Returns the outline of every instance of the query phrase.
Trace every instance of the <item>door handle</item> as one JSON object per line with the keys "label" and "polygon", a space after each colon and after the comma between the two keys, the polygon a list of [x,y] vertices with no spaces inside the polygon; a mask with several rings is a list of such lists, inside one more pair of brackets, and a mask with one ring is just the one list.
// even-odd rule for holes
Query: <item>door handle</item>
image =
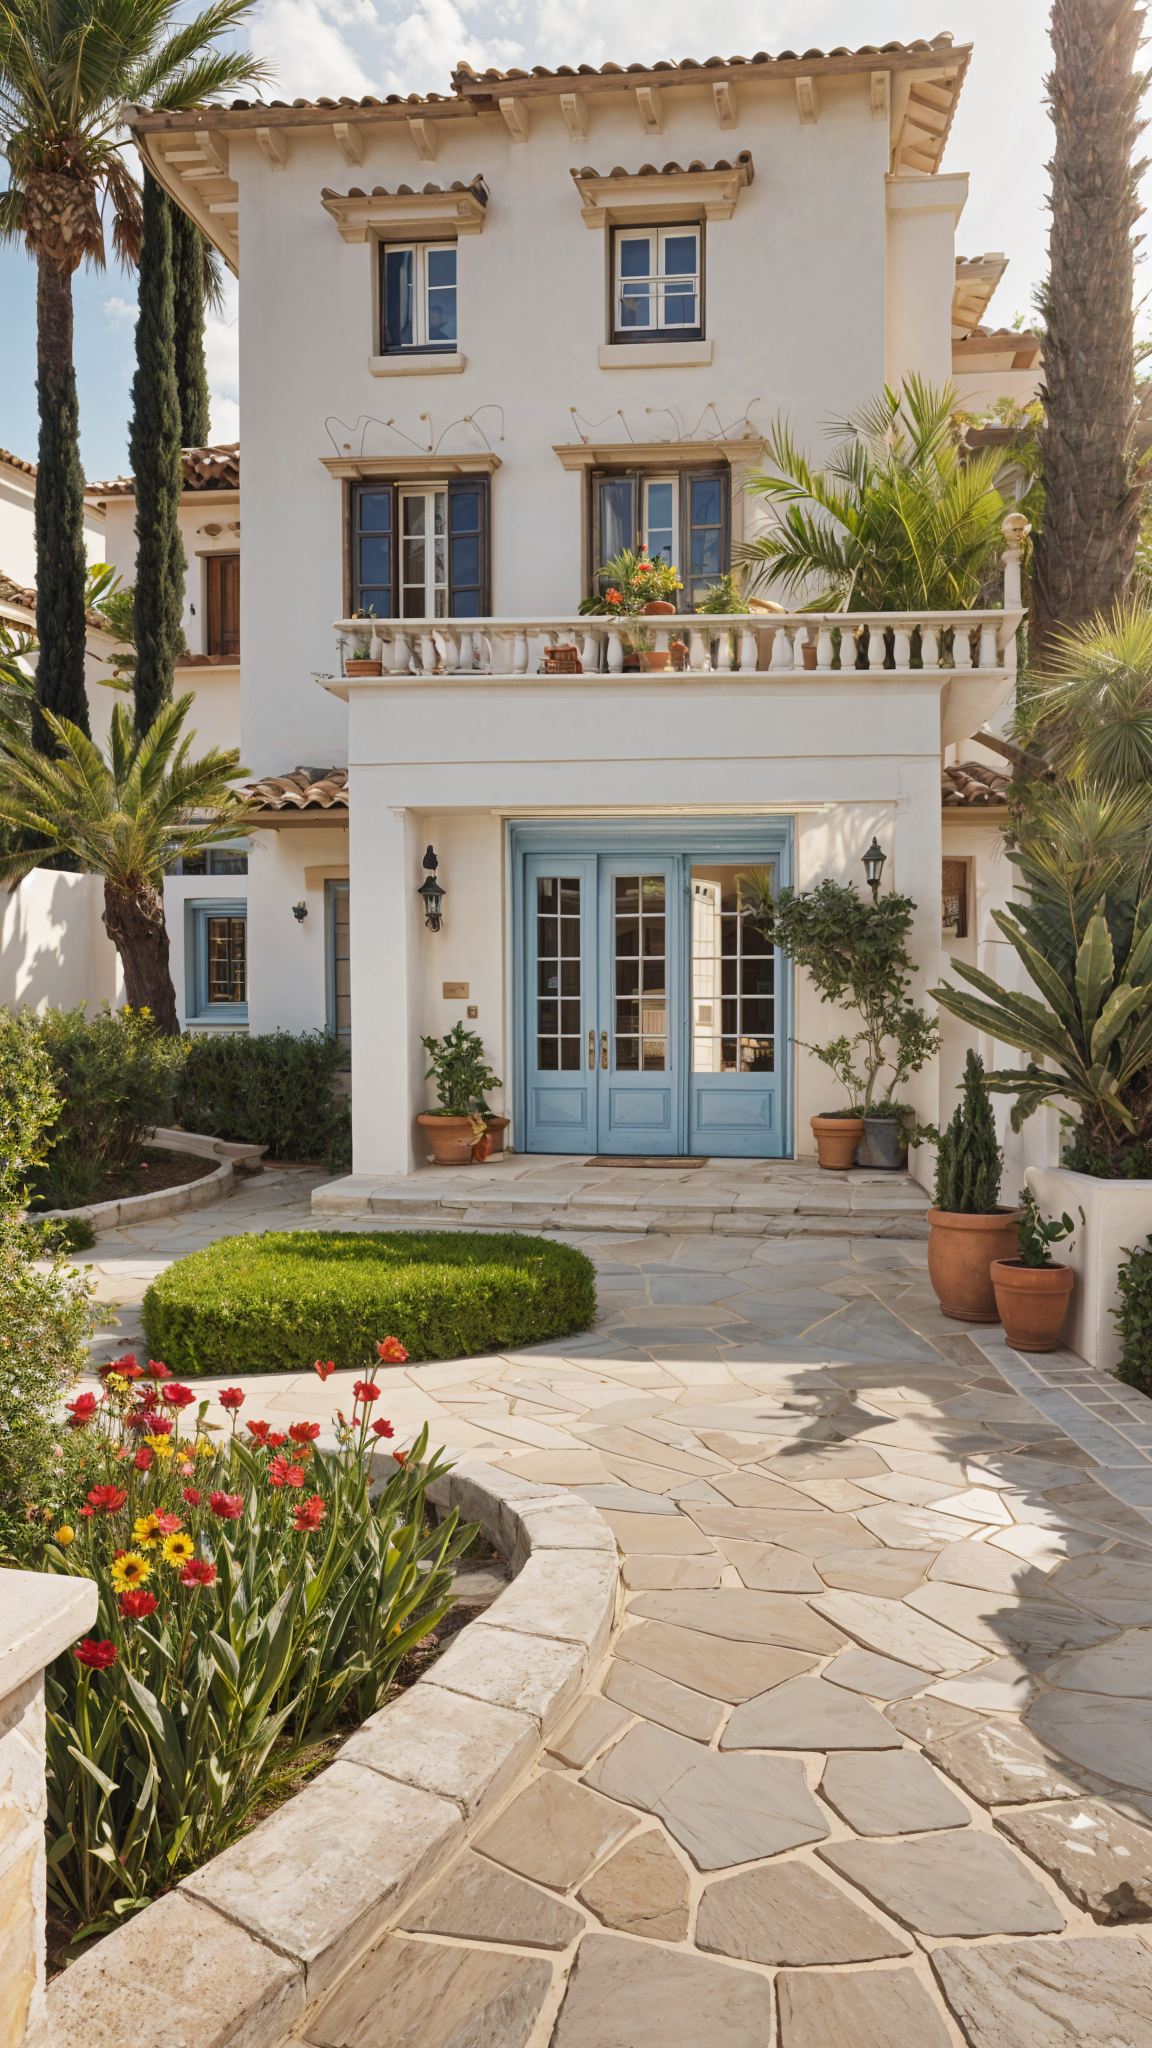
{"label": "door handle", "polygon": [[600,1052],[601,1062],[601,1068],[606,1071],[609,1065],[608,1048],[608,1034],[606,1030],[601,1032],[601,1048]]}
{"label": "door handle", "polygon": [[590,1028],[588,1035],[588,1066],[591,1071],[595,1066],[595,1030]]}

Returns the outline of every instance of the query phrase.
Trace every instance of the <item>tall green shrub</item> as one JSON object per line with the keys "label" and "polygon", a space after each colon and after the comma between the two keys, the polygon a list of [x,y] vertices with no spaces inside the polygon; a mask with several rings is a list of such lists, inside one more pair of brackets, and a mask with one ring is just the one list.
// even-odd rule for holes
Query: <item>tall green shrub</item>
{"label": "tall green shrub", "polygon": [[45,709],[90,732],[85,680],[85,556],[83,510],[84,480],[79,457],[78,399],[72,357],[72,289],[41,265],[38,284],[38,352],[37,393],[40,424],[34,510],[38,655],[33,740],[41,753],[54,752],[55,741],[40,711]]}
{"label": "tall green shrub", "polygon": [[347,1102],[336,1094],[336,1077],[345,1064],[346,1052],[337,1040],[323,1031],[294,1035],[279,1031],[270,1034],[191,1037],[175,1110],[182,1128],[236,1142],[268,1145],[270,1157],[326,1162],[346,1142],[350,1118]]}
{"label": "tall green shrub", "polygon": [[137,1163],[146,1131],[171,1122],[174,1097],[185,1055],[184,1041],[160,1034],[150,1016],[127,1009],[112,1013],[107,1005],[91,1020],[82,1005],[72,1010],[48,1010],[35,1022],[39,1041],[50,1064],[61,1107],[49,1133],[51,1149],[47,1162],[35,1169],[30,1183],[37,1204],[48,1208],[78,1206],[87,1201],[106,1170]]}
{"label": "tall green shrub", "polygon": [[42,1253],[34,1264],[26,1234],[12,1213],[0,1216],[0,1560],[22,1562],[36,1538],[36,1524],[41,1507],[51,1495],[58,1474],[52,1439],[52,1417],[68,1388],[83,1369],[92,1322],[87,1281],[59,1255],[45,1268]]}
{"label": "tall green shrub", "polygon": [[136,664],[134,673],[135,719],[138,735],[146,734],[172,694],[175,660],[183,645],[182,623],[185,557],[177,521],[183,480],[181,456],[181,409],[176,372],[171,208],[161,187],[145,171],[135,374],[129,448],[135,483],[137,554],[133,617]]}
{"label": "tall green shrub", "polygon": [[1110,1311],[1118,1326],[1121,1342],[1121,1359],[1115,1374],[1122,1381],[1152,1396],[1152,1233],[1145,1246],[1126,1251],[1125,1262],[1120,1266],[1117,1277],[1121,1307]]}
{"label": "tall green shrub", "polygon": [[6,1007],[0,1010],[0,1214],[20,1206],[30,1173],[43,1164],[49,1150],[47,1134],[62,1107],[53,1068],[44,1042],[39,1019],[26,1009],[13,1014]]}
{"label": "tall green shrub", "polygon": [[210,433],[210,406],[204,350],[206,283],[204,238],[198,225],[180,208],[167,199],[171,219],[175,372],[181,423],[181,441],[184,448],[206,446]]}
{"label": "tall green shrub", "polygon": [[982,1061],[971,1049],[967,1054],[962,1099],[939,1143],[936,1175],[935,1206],[945,1212],[959,1214],[992,1214],[998,1209],[1003,1157],[997,1138]]}

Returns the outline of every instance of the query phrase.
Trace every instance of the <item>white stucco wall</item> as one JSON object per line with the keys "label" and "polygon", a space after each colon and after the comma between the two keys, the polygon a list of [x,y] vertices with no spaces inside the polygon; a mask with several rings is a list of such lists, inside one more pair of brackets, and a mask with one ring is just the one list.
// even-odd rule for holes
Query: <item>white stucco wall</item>
{"label": "white stucco wall", "polygon": [[913,373],[937,387],[947,385],[952,375],[952,299],[956,281],[955,230],[968,194],[967,174],[928,175],[891,177],[886,178],[886,255],[887,266],[885,380],[896,389],[904,377]]}
{"label": "white stucco wall", "polygon": [[102,923],[103,881],[95,876],[36,869],[12,891],[0,890],[0,1006],[43,1009],[49,1006],[71,1008],[84,1003],[94,1012],[105,999],[115,1006],[124,1002],[123,979],[117,954]]}
{"label": "white stucco wall", "polygon": [[[34,514],[35,479],[0,459],[0,573],[25,586],[32,587],[36,581],[36,560]],[[84,534],[87,559],[91,563],[104,559],[104,521],[95,510],[85,507]]]}

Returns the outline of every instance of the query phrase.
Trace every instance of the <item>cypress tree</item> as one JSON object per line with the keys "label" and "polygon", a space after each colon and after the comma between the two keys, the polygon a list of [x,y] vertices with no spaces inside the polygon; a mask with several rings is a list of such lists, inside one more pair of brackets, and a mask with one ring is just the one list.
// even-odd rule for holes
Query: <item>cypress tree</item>
{"label": "cypress tree", "polygon": [[171,208],[161,186],[145,171],[135,372],[129,450],[135,482],[137,553],[133,611],[136,662],[134,680],[136,730],[145,734],[172,693],[175,660],[183,645],[182,624],[185,560],[178,522],[183,477],[180,403],[176,372]]}
{"label": "cypress tree", "polygon": [[947,1129],[942,1133],[938,1149],[936,1179],[936,1207],[951,1214],[992,1214],[997,1210],[1004,1156],[997,1141],[993,1115],[981,1058],[970,1049],[967,1054],[962,1098]]}
{"label": "cypress tree", "polygon": [[206,292],[203,234],[199,227],[184,211],[168,199],[172,233],[172,264],[174,291],[174,330],[176,378],[181,419],[181,435],[183,448],[206,446],[210,436],[209,397],[204,351],[204,323]]}
{"label": "cypress tree", "polygon": [[[40,420],[34,518],[35,522],[38,658],[35,684],[37,704],[90,732],[85,683],[85,595],[86,565],[83,516],[84,483],[78,449],[78,401],[72,357],[72,266],[66,254],[56,263],[41,255],[38,267],[38,343],[37,394]],[[56,745],[37,708],[33,718],[33,740],[40,752],[51,753]]]}

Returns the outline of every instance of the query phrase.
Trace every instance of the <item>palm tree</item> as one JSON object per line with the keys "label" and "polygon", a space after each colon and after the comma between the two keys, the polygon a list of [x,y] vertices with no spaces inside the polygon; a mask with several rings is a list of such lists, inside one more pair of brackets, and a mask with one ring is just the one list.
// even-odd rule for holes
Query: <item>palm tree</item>
{"label": "palm tree", "polygon": [[1033,547],[1030,644],[1032,661],[1045,665],[1055,629],[1082,624],[1123,598],[1132,577],[1143,493],[1131,459],[1134,396],[1132,227],[1141,214],[1133,152],[1140,131],[1139,104],[1145,81],[1135,70],[1145,12],[1136,0],[1055,0],[1050,14],[1054,67],[1046,83],[1056,138],[1051,170],[1050,277],[1039,299],[1045,322],[1043,353],[1045,417],[1039,434],[1046,496],[1044,520]]}
{"label": "palm tree", "polygon": [[1049,642],[1043,674],[1031,679],[1016,709],[1015,730],[1022,743],[1046,759],[1057,780],[1080,778],[1102,791],[1147,790],[1152,784],[1152,612],[1144,604],[1128,602],[1071,630],[1056,633]]}
{"label": "palm tree", "polygon": [[825,469],[815,469],[797,447],[786,424],[778,420],[768,440],[768,457],[775,473],[750,472],[745,488],[782,509],[781,521],[767,533],[732,551],[748,571],[747,589],[777,584],[805,599],[805,609],[857,611],[967,609],[979,601],[996,558],[1005,506],[994,484],[1002,459],[994,452],[965,456],[955,415],[957,400],[952,387],[934,388],[911,376],[898,393],[889,388],[835,427],[846,435]]}
{"label": "palm tree", "polygon": [[76,724],[44,712],[54,752],[45,756],[32,745],[18,717],[0,709],[0,824],[21,835],[15,850],[0,852],[0,880],[17,881],[44,861],[44,848],[70,856],[81,869],[104,876],[105,926],[123,961],[128,1005],[150,1010],[161,1032],[179,1035],[163,901],[163,876],[177,852],[188,855],[246,830],[254,807],[229,785],[242,771],[236,750],[213,749],[196,760],[188,757],[193,734],[181,737],[181,728],[194,700],[191,693],[164,706],[149,732],[138,737],[125,704],[114,706],[106,756]]}
{"label": "palm tree", "polygon": [[[101,201],[110,206],[112,250],[126,266],[138,258],[141,230],[140,194],[124,159],[123,108],[132,101],[184,111],[265,76],[265,67],[245,53],[214,47],[248,12],[254,0],[215,0],[189,22],[178,19],[179,0],[0,0],[0,133],[10,172],[9,190],[0,196],[0,239],[23,238],[37,265],[37,386],[40,428],[36,497],[38,669],[36,694],[44,715],[53,712],[88,731],[84,675],[84,583],[83,482],[78,455],[78,414],[73,358],[72,276],[82,261],[103,267],[106,259]],[[36,717],[37,745],[51,746],[47,718]]]}

